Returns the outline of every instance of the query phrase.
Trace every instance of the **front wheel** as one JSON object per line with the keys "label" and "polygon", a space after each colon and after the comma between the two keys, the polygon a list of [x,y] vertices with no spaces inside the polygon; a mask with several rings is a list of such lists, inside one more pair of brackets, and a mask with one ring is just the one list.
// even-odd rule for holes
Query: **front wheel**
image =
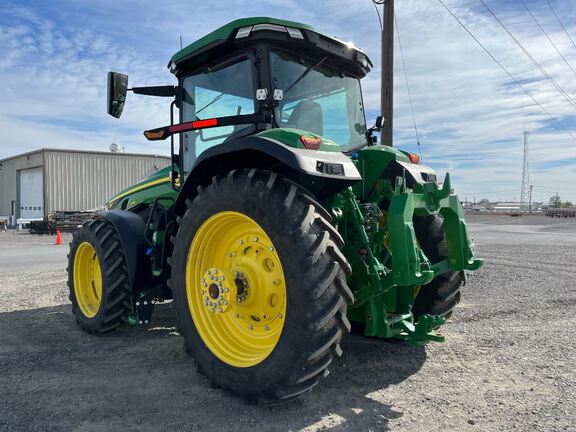
{"label": "front wheel", "polygon": [[128,320],[131,309],[128,271],[126,267],[126,260],[120,239],[113,225],[105,220],[92,220],[83,224],[74,235],[70,248],[68,268],[68,284],[70,293],[69,298],[72,303],[72,309],[78,323],[83,330],[93,334],[102,334],[112,331]]}
{"label": "front wheel", "polygon": [[[417,289],[413,310],[416,320],[422,315],[426,314],[437,315],[449,319],[460,300],[461,294],[461,288],[465,279],[464,272],[449,271],[438,276],[427,284]],[[448,249],[442,217],[437,215],[419,216],[414,218],[414,227],[416,235],[422,249],[433,265],[448,258]]]}
{"label": "front wheel", "polygon": [[342,239],[325,217],[325,211],[299,187],[271,172],[252,170],[231,172],[223,179],[217,177],[192,200],[188,200],[186,213],[179,220],[179,229],[174,240],[171,283],[181,332],[185,340],[185,350],[194,357],[199,369],[215,384],[240,395],[263,402],[288,400],[308,391],[318,383],[319,377],[326,375],[334,356],[342,354],[339,344],[343,332],[350,331],[345,308],[354,299],[346,283],[346,274],[351,269],[339,249]]}

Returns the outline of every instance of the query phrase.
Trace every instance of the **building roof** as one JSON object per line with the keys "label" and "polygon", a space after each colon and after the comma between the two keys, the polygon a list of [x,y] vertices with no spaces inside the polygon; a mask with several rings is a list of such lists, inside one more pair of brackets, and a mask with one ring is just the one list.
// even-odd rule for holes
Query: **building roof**
{"label": "building roof", "polygon": [[31,155],[36,154],[42,152],[53,152],[72,153],[95,154],[99,154],[121,156],[153,157],[157,158],[166,159],[170,159],[170,156],[159,155],[155,154],[132,153],[114,152],[94,151],[71,149],[43,148],[19,154],[2,159],[0,159],[0,162],[4,162],[9,160]]}

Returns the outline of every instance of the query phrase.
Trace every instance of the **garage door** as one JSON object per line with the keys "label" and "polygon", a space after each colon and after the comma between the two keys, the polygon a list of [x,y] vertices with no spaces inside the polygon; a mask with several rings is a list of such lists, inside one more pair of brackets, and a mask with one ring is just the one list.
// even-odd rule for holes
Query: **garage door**
{"label": "garage door", "polygon": [[20,218],[27,219],[42,219],[44,215],[43,209],[44,205],[43,194],[43,178],[42,167],[27,169],[20,171]]}

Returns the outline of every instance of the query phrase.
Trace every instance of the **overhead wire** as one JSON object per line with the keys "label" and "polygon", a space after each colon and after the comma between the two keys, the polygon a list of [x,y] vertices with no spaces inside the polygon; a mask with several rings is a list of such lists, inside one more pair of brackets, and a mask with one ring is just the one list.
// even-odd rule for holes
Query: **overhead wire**
{"label": "overhead wire", "polygon": [[468,28],[458,16],[445,4],[443,0],[437,0],[459,24],[467,33],[482,49],[510,78],[541,110],[546,113],[551,120],[561,129],[565,131],[569,135],[576,140],[576,136],[560,124],[556,118],[539,102],[528,91],[508,70],[480,41]]}
{"label": "overhead wire", "polygon": [[522,44],[512,33],[508,28],[498,17],[493,11],[485,2],[484,0],[478,0],[486,9],[503,29],[516,44],[523,52],[541,72],[545,77],[559,92],[570,105],[576,110],[576,103],[568,94],[548,73],[539,63],[528,51]]}
{"label": "overhead wire", "polygon": [[576,76],[576,72],[567,60],[563,54],[562,54],[557,46],[548,34],[534,15],[523,0],[520,0],[520,1],[528,13],[543,33],[551,44],[562,59],[570,69],[575,76]]}
{"label": "overhead wire", "polygon": [[382,4],[382,1],[384,0],[372,0],[373,5],[376,11],[378,18],[381,31],[383,31],[383,24],[379,9],[378,10],[378,5]]}
{"label": "overhead wire", "polygon": [[574,47],[575,48],[576,48],[576,44],[570,35],[565,26],[562,22],[557,14],[548,0],[545,0],[554,16],[555,16],[558,22],[563,29],[566,35],[571,42]]}
{"label": "overhead wire", "polygon": [[421,143],[414,110],[412,97],[408,77],[407,68],[404,55],[401,41],[399,28],[397,18],[395,13],[394,18],[396,30],[403,68],[409,103],[415,132],[416,140],[421,161],[423,160],[421,148]]}

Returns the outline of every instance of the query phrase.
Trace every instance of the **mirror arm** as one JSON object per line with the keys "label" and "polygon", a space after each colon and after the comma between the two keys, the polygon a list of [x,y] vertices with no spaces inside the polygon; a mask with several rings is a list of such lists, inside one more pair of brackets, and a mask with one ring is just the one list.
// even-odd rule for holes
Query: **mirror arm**
{"label": "mirror arm", "polygon": [[131,91],[135,94],[162,97],[174,97],[176,94],[176,86],[167,85],[169,86],[157,86],[137,87],[133,87],[126,90]]}

